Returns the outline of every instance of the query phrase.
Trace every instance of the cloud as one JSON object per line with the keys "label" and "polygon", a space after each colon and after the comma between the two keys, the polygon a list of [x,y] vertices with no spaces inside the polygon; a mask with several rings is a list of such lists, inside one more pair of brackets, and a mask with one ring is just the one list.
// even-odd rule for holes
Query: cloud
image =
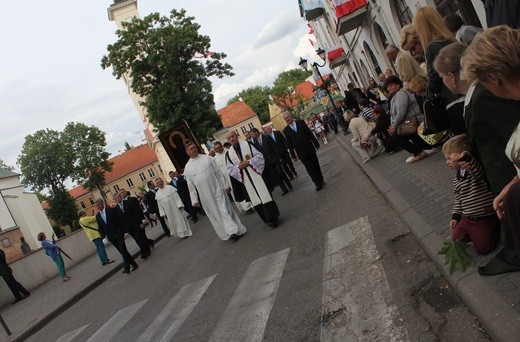
{"label": "cloud", "polygon": [[254,49],[258,49],[264,46],[275,42],[283,38],[287,35],[293,32],[299,28],[302,24],[302,20],[296,16],[292,13],[286,10],[277,14],[273,20],[265,25],[260,33],[257,37],[254,43]]}

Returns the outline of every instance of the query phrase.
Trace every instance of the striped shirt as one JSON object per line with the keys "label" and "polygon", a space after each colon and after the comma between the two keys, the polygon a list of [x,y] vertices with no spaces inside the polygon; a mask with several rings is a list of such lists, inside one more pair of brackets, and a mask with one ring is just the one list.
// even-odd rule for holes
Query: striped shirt
{"label": "striped shirt", "polygon": [[376,122],[377,120],[377,119],[373,113],[373,109],[371,107],[367,107],[367,108],[360,112],[359,117],[363,118],[364,119],[368,122]]}
{"label": "striped shirt", "polygon": [[493,209],[493,196],[486,183],[483,168],[479,161],[474,158],[471,158],[469,170],[458,170],[453,182],[454,204],[452,218],[458,221],[461,216],[472,217],[479,217],[491,215],[495,213]]}

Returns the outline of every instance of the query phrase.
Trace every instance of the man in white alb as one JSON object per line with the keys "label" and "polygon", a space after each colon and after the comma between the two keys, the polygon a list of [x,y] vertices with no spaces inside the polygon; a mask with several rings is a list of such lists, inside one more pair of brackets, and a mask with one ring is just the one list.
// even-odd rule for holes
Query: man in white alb
{"label": "man in white alb", "polygon": [[165,184],[162,178],[156,178],[155,183],[158,188],[155,196],[159,209],[159,215],[162,217],[166,216],[172,235],[185,239],[193,234],[192,233],[188,221],[185,216],[183,210],[184,205],[175,188],[172,186]]}
{"label": "man in white alb", "polygon": [[215,162],[214,158],[204,155],[200,155],[196,145],[190,142],[185,146],[186,152],[190,158],[184,169],[184,174],[188,183],[192,205],[199,208],[201,203],[206,213],[218,236],[223,240],[234,239],[236,240],[247,231],[240,221],[239,217],[234,211],[230,200],[227,195],[231,188],[225,186],[226,183],[221,172]]}

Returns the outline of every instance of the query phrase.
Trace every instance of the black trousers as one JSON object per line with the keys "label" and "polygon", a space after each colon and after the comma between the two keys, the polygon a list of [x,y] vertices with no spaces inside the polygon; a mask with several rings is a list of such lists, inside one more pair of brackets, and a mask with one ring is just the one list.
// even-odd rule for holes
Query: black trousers
{"label": "black trousers", "polygon": [[395,135],[395,138],[394,138],[399,146],[415,156],[419,155],[423,150],[427,149],[431,149],[433,146],[428,145],[418,134],[413,134],[415,135],[405,136]]}
{"label": "black trousers", "polygon": [[164,217],[157,215],[161,224],[163,230],[166,236],[170,236],[171,234],[171,232],[166,223],[166,221]]}
{"label": "black trousers", "polygon": [[275,201],[273,199],[272,201],[265,204],[260,204],[254,207],[255,210],[258,214],[264,223],[266,223],[277,222],[280,215],[278,207]]}
{"label": "black trousers", "polygon": [[292,188],[291,182],[287,176],[284,172],[282,167],[280,163],[273,164],[265,164],[264,172],[263,172],[262,176],[270,192],[272,192],[276,186],[279,186],[284,192],[288,191],[288,187]]}
{"label": "black trousers", "polygon": [[121,234],[120,236],[114,237],[108,237],[108,240],[111,242],[121,255],[123,259],[124,268],[127,272],[130,268],[130,266],[137,266],[137,264],[133,258],[128,251],[125,243],[124,236]]}
{"label": "black trousers", "polygon": [[152,252],[150,246],[153,242],[153,240],[147,238],[145,230],[140,228],[141,227],[137,226],[135,227],[131,227],[129,233],[139,246],[141,253],[141,255],[148,255]]}
{"label": "black trousers", "polygon": [[304,165],[311,179],[314,183],[316,186],[320,185],[324,182],[322,173],[317,155],[314,152],[313,154],[307,155],[303,157],[300,157],[300,159]]}
{"label": "black trousers", "polygon": [[2,276],[7,285],[17,300],[21,299],[25,296],[29,295],[29,291],[26,290],[14,277],[11,270],[9,271],[11,272],[3,274]]}

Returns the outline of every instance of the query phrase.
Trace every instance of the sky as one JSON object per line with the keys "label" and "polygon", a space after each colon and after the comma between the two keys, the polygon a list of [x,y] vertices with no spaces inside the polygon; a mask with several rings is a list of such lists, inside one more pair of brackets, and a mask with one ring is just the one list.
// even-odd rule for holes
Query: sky
{"label": "sky", "polygon": [[[111,71],[100,68],[101,57],[105,54],[107,45],[115,42],[116,24],[108,20],[107,9],[114,0],[79,1],[75,0],[26,0],[20,1],[2,0],[0,6],[0,29],[3,48],[0,57],[0,134],[2,141],[0,148],[0,159],[19,170],[16,163],[26,136],[42,129],[62,130],[68,122],[74,121],[96,126],[106,132],[108,151],[114,155],[123,151],[125,140],[134,146],[141,144],[144,137],[142,123],[130,99],[124,82],[113,77]],[[210,36],[212,43],[211,51],[227,53],[225,61],[232,66],[236,76],[213,80],[213,92],[217,109],[226,106],[227,100],[242,90],[255,85],[269,86],[280,72],[296,68],[300,56],[312,60],[318,59],[309,41],[308,28],[304,19],[300,17],[297,1],[291,0],[218,0],[208,1],[138,0],[138,8],[141,18],[155,11],[165,16],[173,9],[185,9],[201,26],[200,33]]]}

